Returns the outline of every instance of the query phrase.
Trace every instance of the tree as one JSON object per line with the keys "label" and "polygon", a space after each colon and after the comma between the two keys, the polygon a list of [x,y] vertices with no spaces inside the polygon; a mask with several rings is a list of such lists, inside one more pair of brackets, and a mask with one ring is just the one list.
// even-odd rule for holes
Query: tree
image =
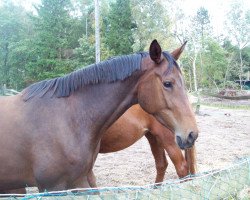
{"label": "tree", "polygon": [[81,63],[81,67],[89,65],[93,63],[95,63],[95,38],[93,34],[91,38],[90,35],[87,39],[85,34],[79,39],[79,44],[81,45],[77,48],[76,49],[78,55],[79,63]]}
{"label": "tree", "polygon": [[[81,9],[82,16],[84,29],[83,34],[79,40],[79,47],[76,48],[77,56],[78,61],[80,62],[81,66],[86,66],[95,62],[95,31],[94,6],[93,1],[89,0],[85,0],[83,1],[79,1],[79,4],[77,4]],[[106,18],[108,14],[109,7],[109,3],[108,0],[103,0],[99,2],[100,4],[100,36],[100,47],[101,53],[100,51],[101,60],[108,59],[111,55],[115,55],[112,53],[108,50],[106,45],[105,44],[105,26],[104,26]]]}
{"label": "tree", "polygon": [[210,38],[208,37],[212,32],[212,28],[210,25],[210,21],[209,17],[208,10],[203,7],[200,7],[197,11],[197,12],[192,21],[194,28],[194,32],[196,44],[197,52],[197,61],[199,61],[199,63],[197,66],[197,74],[200,86],[202,87],[206,86],[204,84],[205,81],[206,83],[206,76],[204,73],[204,59],[205,49],[208,48],[209,44],[205,44],[205,41],[210,41],[211,37],[211,35]]}
{"label": "tree", "polygon": [[197,33],[193,30],[195,29],[191,29],[188,27],[192,27],[192,22],[191,20],[187,21],[187,19],[183,18],[184,16],[183,14],[182,18],[178,19],[179,22],[180,20],[182,24],[186,25],[182,27],[176,26],[178,25],[174,26],[174,35],[182,44],[184,41],[188,41],[188,42],[186,46],[186,57],[184,60],[184,65],[189,67],[189,70],[187,71],[189,75],[189,81],[190,87],[188,88],[192,91],[194,87],[194,91],[197,92],[199,83],[197,73],[198,75],[197,68],[197,60],[199,52],[199,44],[196,39],[195,34]]}
{"label": "tree", "polygon": [[28,54],[29,50],[28,41],[32,34],[32,26],[29,19],[27,14],[23,8],[15,5],[10,1],[4,1],[4,4],[0,8],[0,85],[5,84],[7,85],[7,87],[18,89],[22,88],[24,85],[25,69],[25,65],[27,60],[29,56]]}
{"label": "tree", "polygon": [[76,68],[78,63],[73,59],[74,55],[74,50],[78,44],[78,40],[82,34],[83,27],[81,30],[82,25],[79,21],[77,17],[70,15],[72,10],[72,6],[70,0],[42,0],[41,5],[37,7],[38,16],[33,16],[33,21],[35,29],[35,36],[32,42],[33,44],[33,53],[34,59],[27,65],[29,76],[30,82],[36,81],[38,80],[60,76],[71,71]]}
{"label": "tree", "polygon": [[[176,1],[174,5],[175,5],[176,9],[173,15],[174,26],[173,27],[173,34],[179,42],[183,43],[184,41],[188,41],[186,50],[186,54],[189,59],[185,59],[185,65],[189,66],[189,70],[187,71],[189,74],[189,82],[191,87],[193,82],[194,91],[198,91],[198,88],[202,86],[202,79],[203,77],[202,72],[203,70],[202,53],[204,49],[204,40],[207,35],[209,28],[209,18],[208,11],[202,7],[198,9],[196,15],[192,17],[186,17],[184,13],[177,5],[181,2]],[[189,88],[192,90],[192,87]]]}
{"label": "tree", "polygon": [[[224,42],[223,47],[227,53],[227,69],[225,77],[225,86],[230,87],[235,87],[237,86],[235,82],[235,80],[238,80],[240,74],[239,65],[241,62],[239,55],[239,50],[240,52],[238,45],[233,45],[231,41],[227,39],[225,39]],[[242,49],[242,62],[244,66],[243,71],[242,77],[243,77],[247,80],[249,80],[250,62],[250,46],[247,46]]]}
{"label": "tree", "polygon": [[163,3],[163,1],[140,0],[131,0],[131,5],[133,18],[135,22],[136,26],[133,30],[133,34],[135,42],[133,47],[135,51],[141,51],[148,50],[149,45],[154,38],[161,42],[162,46],[167,49],[172,46],[173,42],[170,37],[171,33],[170,31],[171,25],[169,17],[166,11],[166,7]]}
{"label": "tree", "polygon": [[95,0],[95,53],[96,63],[100,62],[100,24],[99,15],[100,17],[99,10],[99,0]]}
{"label": "tree", "polygon": [[235,66],[239,68],[239,77],[241,89],[243,89],[242,79],[243,79],[244,68],[244,64],[243,60],[242,51],[249,43],[250,39],[250,33],[249,35],[250,29],[250,25],[249,27],[250,21],[250,10],[245,10],[243,6],[243,5],[238,2],[234,2],[231,6],[231,8],[228,14],[227,28],[230,33],[232,41],[236,43],[238,47],[239,66]]}
{"label": "tree", "polygon": [[200,7],[197,12],[196,16],[194,18],[195,29],[198,36],[199,36],[202,48],[204,48],[204,37],[210,33],[211,33],[210,19],[209,18],[208,10],[203,7]]}
{"label": "tree", "polygon": [[104,27],[105,31],[104,35],[105,39],[105,43],[110,50],[114,52],[115,55],[119,55],[132,53],[133,51],[132,45],[134,44],[134,41],[132,29],[135,28],[135,24],[133,23],[130,5],[130,0],[116,0],[116,2],[110,4],[110,11],[105,21]]}
{"label": "tree", "polygon": [[250,80],[250,45],[247,46],[242,49],[242,57],[244,65],[243,72],[247,74],[245,78],[247,79],[245,80]]}
{"label": "tree", "polygon": [[222,48],[218,42],[211,38],[207,38],[206,42],[206,46],[205,55],[203,59],[204,63],[203,83],[204,87],[213,88],[214,86],[217,88],[217,92],[219,92],[219,87],[223,86],[224,82],[224,78],[226,74],[227,68],[226,51]]}

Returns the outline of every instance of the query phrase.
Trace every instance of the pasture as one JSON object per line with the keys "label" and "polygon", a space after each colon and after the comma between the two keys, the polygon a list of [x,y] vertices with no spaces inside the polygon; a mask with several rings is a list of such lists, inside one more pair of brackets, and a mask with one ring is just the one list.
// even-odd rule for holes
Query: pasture
{"label": "pasture", "polygon": [[[23,199],[63,196],[67,199],[73,197],[86,198],[101,199],[106,186],[111,188],[105,199],[178,199],[177,197],[190,199],[211,199],[238,198],[238,193],[244,189],[250,197],[250,94],[237,96],[237,91],[247,90],[250,77],[249,14],[249,7],[247,3],[234,1],[229,4],[199,5],[189,13],[189,5],[195,5],[194,1],[186,4],[181,1],[128,1],[116,0],[99,2],[98,0],[85,2],[77,1],[42,0],[33,6],[35,13],[12,0],[0,2],[0,61],[0,96],[0,123],[0,198],[16,189],[27,189],[28,195]],[[137,129],[146,136],[134,145],[119,152],[102,154],[102,141],[105,145],[105,134],[110,126],[130,107],[137,102],[145,112],[154,115],[157,126],[141,126]],[[180,149],[192,152],[189,148],[195,144],[197,152],[197,176],[190,181],[177,179],[176,166],[179,177],[187,176],[188,163],[192,163],[193,159],[187,156],[187,163],[183,158]],[[211,99],[203,99],[196,116],[188,100],[187,91],[194,91],[198,96],[202,92],[212,93],[215,88],[216,92]],[[123,123],[115,129],[121,135],[113,140],[107,140],[106,146],[124,145],[126,140],[121,137],[125,135],[135,138],[132,129],[125,129],[130,123]],[[162,186],[154,185],[156,174],[155,160],[158,160],[156,181],[161,183],[165,161],[164,148],[175,163],[175,167],[168,157],[169,166]],[[247,100],[231,101],[213,98],[223,96],[232,99],[239,99],[243,96]],[[175,134],[166,136],[163,125],[170,128]],[[142,120],[140,114],[127,119],[136,124],[136,119]],[[124,198],[112,197],[112,192],[122,194]],[[96,195],[96,190],[87,190],[99,186],[100,196]],[[136,196],[127,196],[125,186]],[[237,165],[228,170],[216,171],[227,167],[233,164]],[[178,60],[186,45],[186,49],[179,63]],[[177,164],[178,157],[182,159],[182,165]],[[191,192],[197,198],[187,196]],[[224,17],[216,15],[214,11],[223,15]],[[172,141],[174,145],[165,146]],[[152,133],[158,130],[154,138]],[[179,171],[186,171],[183,176]],[[195,171],[192,165],[190,172]],[[22,91],[19,95],[15,90]],[[37,190],[42,193],[34,194]],[[176,145],[175,151],[171,147]]]}
{"label": "pasture", "polygon": [[[250,104],[250,100],[238,101],[219,100],[214,98],[204,103],[218,106],[207,106],[201,105],[200,114],[196,116],[200,133],[196,143],[197,159],[198,174],[204,174],[207,172],[227,168],[236,163],[243,158],[249,158],[250,152],[250,111],[249,113]],[[156,173],[154,161],[148,142],[144,137],[132,146],[124,150],[115,153],[99,154],[95,165],[94,170],[97,180],[98,187],[111,187],[116,186],[121,187],[128,186],[130,187],[148,185],[154,182]],[[171,198],[171,195],[182,199],[183,195],[188,199],[191,194],[193,199],[199,199],[206,196],[216,198],[221,195],[227,196],[227,192],[233,192],[237,187],[242,189],[242,184],[250,181],[246,181],[249,168],[249,160],[248,163],[231,168],[227,171],[200,179],[190,182],[183,183],[178,190],[178,186],[172,189],[168,187],[158,190],[150,190],[140,191],[138,188],[138,194],[129,189],[122,189],[123,193],[117,193],[117,197],[125,199],[135,198],[142,199],[154,196],[158,199]],[[168,159],[169,163],[165,179],[176,179],[174,180],[169,180],[165,183],[172,183],[177,181],[177,175],[175,169],[169,158]],[[250,195],[250,188],[246,184],[244,189],[237,193],[237,197],[233,196],[229,197],[232,199],[242,197],[247,200]],[[104,199],[116,198],[116,190],[120,190],[114,188],[110,193],[102,194]],[[74,196],[74,199],[100,199],[96,196]],[[211,196],[207,193],[206,188],[211,191],[213,184],[217,184]],[[73,198],[69,192],[68,196],[61,196],[62,199]],[[34,188],[27,188],[29,192],[39,192]],[[234,108],[221,108],[232,104]],[[40,197],[43,199],[54,199],[49,197]],[[239,109],[234,106],[240,106],[246,109]],[[226,190],[221,189],[225,186]],[[34,195],[29,197],[36,198]],[[219,179],[221,182],[217,182]]]}
{"label": "pasture", "polygon": [[[233,101],[223,100],[225,104],[217,99],[215,103],[223,105],[229,103],[232,105],[237,105],[247,107],[249,109],[232,109],[217,107],[201,106],[200,115],[196,115],[196,117],[200,133],[196,143],[197,159],[197,167],[199,173],[224,168],[241,158],[246,157],[250,155],[250,100],[240,101]],[[132,146],[124,150],[115,153],[103,154],[99,154],[95,164],[94,171],[96,175],[98,186],[108,186],[143,185],[153,183],[155,178],[156,173],[154,161],[148,142],[144,136],[142,139]],[[169,158],[168,159],[169,163],[165,177],[165,179],[175,179],[177,176],[174,167]]]}

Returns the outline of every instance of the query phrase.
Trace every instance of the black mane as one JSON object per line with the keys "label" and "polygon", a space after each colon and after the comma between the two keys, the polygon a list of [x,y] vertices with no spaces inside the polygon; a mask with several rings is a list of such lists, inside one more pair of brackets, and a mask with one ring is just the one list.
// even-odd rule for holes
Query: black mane
{"label": "black mane", "polygon": [[[141,59],[149,54],[145,52],[136,54],[116,57],[101,62],[97,64],[93,64],[79,70],[73,72],[62,77],[60,77],[35,83],[29,86],[22,91],[22,95],[24,102],[36,96],[41,97],[45,95],[52,90],[51,97],[65,97],[70,96],[71,93],[86,85],[90,84],[105,83],[114,82],[119,80],[123,80],[131,75],[135,71],[140,69],[141,65]],[[178,67],[178,65],[171,55],[167,52],[163,52],[163,54],[169,62],[169,66],[167,72],[172,69],[174,65]]]}

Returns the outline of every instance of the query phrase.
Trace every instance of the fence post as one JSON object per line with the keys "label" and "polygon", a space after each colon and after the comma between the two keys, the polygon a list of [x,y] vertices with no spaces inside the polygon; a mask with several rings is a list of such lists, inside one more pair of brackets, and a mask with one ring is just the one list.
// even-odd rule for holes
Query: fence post
{"label": "fence post", "polygon": [[195,114],[199,115],[200,113],[200,104],[201,104],[200,100],[201,102],[200,97],[200,90],[197,91],[198,100],[196,105]]}
{"label": "fence post", "polygon": [[6,93],[6,84],[3,84],[2,91],[4,97]]}

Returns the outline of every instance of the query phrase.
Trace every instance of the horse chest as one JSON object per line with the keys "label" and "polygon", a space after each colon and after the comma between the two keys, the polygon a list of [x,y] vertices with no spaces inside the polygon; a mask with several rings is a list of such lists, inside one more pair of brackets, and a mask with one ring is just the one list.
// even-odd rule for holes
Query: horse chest
{"label": "horse chest", "polygon": [[91,156],[87,152],[83,152],[81,148],[76,148],[73,150],[67,150],[65,149],[52,155],[37,159],[36,163],[34,167],[34,173],[36,181],[37,179],[37,184],[43,186],[43,188],[48,188],[50,183],[56,183],[61,182],[70,183],[75,180],[79,177],[87,176],[87,172],[91,169],[93,160]]}

